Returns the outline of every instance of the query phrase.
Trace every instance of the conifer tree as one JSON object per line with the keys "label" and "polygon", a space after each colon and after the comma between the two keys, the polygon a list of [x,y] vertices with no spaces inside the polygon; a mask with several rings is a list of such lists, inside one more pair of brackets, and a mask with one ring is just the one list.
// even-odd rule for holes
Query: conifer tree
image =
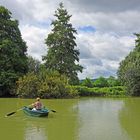
{"label": "conifer tree", "polygon": [[78,72],[82,72],[83,67],[78,64],[79,60],[79,54],[80,54],[78,49],[76,49],[77,44],[75,43],[76,37],[73,35],[78,33],[77,32],[73,27],[71,23],[69,23],[71,16],[71,14],[70,16],[65,8],[64,9],[63,3],[59,3],[59,8],[55,11],[55,15],[54,15],[56,18],[52,23],[51,25],[53,26],[51,33],[50,33],[45,41],[48,48],[48,52],[46,56],[45,55],[43,59],[45,62],[45,66],[46,64],[47,69],[57,70],[60,74],[65,74],[69,79],[71,84],[74,84],[77,80],[78,82],[78,75],[77,77]]}

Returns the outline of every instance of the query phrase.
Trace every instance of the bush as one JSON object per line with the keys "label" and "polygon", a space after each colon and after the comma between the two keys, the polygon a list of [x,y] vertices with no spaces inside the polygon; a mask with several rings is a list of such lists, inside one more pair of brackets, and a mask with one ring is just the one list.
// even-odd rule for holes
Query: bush
{"label": "bush", "polygon": [[23,77],[18,80],[17,83],[17,95],[20,97],[31,98],[39,96],[39,97],[44,98],[64,98],[73,97],[78,95],[78,91],[74,88],[68,84],[68,80],[66,76],[65,75],[61,75],[56,71],[47,71],[49,70],[42,69],[37,76],[35,73],[29,73]]}
{"label": "bush", "polygon": [[38,86],[39,88],[39,82],[37,76],[33,73],[29,73],[24,76],[20,78],[19,79],[17,82],[17,92],[16,92],[19,97],[25,97],[32,98],[37,96]]}
{"label": "bush", "polygon": [[96,87],[94,88],[90,88],[83,86],[75,86],[75,89],[77,89],[79,93],[80,96],[121,96],[126,95],[126,91],[125,87],[121,86],[111,87],[106,87],[100,88]]}

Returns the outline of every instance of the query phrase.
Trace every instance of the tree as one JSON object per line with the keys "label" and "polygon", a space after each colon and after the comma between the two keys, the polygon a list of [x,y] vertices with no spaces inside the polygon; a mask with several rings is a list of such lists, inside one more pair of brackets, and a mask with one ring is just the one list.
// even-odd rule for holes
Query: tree
{"label": "tree", "polygon": [[116,86],[120,86],[121,85],[120,81],[116,78],[112,76],[111,75],[108,79],[107,77],[108,86],[111,87]]}
{"label": "tree", "polygon": [[108,85],[107,79],[101,76],[102,77],[100,77],[94,81],[93,85],[96,87],[107,87]]}
{"label": "tree", "polygon": [[17,82],[17,89],[16,94],[20,97],[29,98],[33,98],[37,97],[38,89],[40,83],[36,74],[33,73],[35,72],[30,72],[32,73],[28,73],[22,77],[19,78]]}
{"label": "tree", "polygon": [[0,6],[0,95],[9,96],[7,95],[15,94],[14,92],[16,80],[25,73],[27,72],[27,58],[26,54],[27,48],[26,44],[22,39],[20,31],[18,27],[18,21],[13,19],[11,16],[11,12],[9,10],[2,6]]}
{"label": "tree", "polygon": [[72,15],[68,15],[68,13],[66,9],[64,9],[63,3],[60,3],[59,7],[55,12],[55,14],[56,20],[52,21],[52,24],[51,24],[53,27],[52,32],[50,33],[45,41],[46,41],[46,45],[48,46],[48,53],[47,55],[43,57],[43,59],[48,70],[49,69],[56,70],[61,74],[62,74],[66,75],[69,79],[70,83],[73,83],[78,80],[77,72],[82,72],[83,67],[76,63],[79,62],[79,50],[75,49],[76,45],[77,46],[75,41],[76,37],[73,35],[77,33],[77,31],[73,28],[71,23],[69,23],[71,16]]}
{"label": "tree", "polygon": [[135,34],[137,38],[136,40],[136,44],[134,50],[130,52],[120,64],[118,71],[118,76],[123,85],[125,85],[127,88],[128,94],[131,95],[138,95],[136,96],[140,95],[140,34]]}
{"label": "tree", "polygon": [[41,62],[40,61],[36,59],[31,56],[28,56],[28,72],[32,72],[37,73],[39,72],[41,66]]}
{"label": "tree", "polygon": [[91,79],[89,78],[85,78],[87,79],[84,79],[82,83],[81,84],[81,85],[86,86],[90,88],[94,87],[93,86],[93,83]]}

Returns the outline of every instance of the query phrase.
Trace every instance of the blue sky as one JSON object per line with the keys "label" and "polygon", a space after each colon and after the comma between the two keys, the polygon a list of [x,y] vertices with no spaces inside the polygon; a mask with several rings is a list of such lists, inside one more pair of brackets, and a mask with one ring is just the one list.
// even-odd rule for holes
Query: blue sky
{"label": "blue sky", "polygon": [[94,26],[79,26],[78,30],[77,28],[78,32],[95,32],[96,30]]}
{"label": "blue sky", "polygon": [[90,78],[96,78],[100,76],[104,76],[107,77],[111,76],[115,76],[120,63],[130,51],[134,48],[135,44],[135,37],[133,33],[140,33],[140,0],[65,0],[61,1],[57,0],[11,0],[1,0],[0,5],[2,5],[9,9],[12,13],[13,18],[17,19],[19,22],[19,27],[23,38],[26,42],[28,47],[28,54],[32,56],[37,59],[41,60],[42,55],[47,54],[47,48],[44,43],[47,36],[51,30],[51,21],[55,18],[54,15],[55,10],[57,9],[60,2],[63,2],[65,7],[72,16],[70,21],[78,33],[76,36],[76,40],[77,46],[80,52],[80,59],[79,63],[84,67],[83,73],[79,73],[79,78],[82,79],[87,77]]}

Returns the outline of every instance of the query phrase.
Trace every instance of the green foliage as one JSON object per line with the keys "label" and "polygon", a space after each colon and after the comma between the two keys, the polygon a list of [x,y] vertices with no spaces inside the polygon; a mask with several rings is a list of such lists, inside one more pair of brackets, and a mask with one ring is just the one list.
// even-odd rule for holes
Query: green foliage
{"label": "green foliage", "polygon": [[39,60],[35,59],[31,56],[28,56],[28,72],[30,73],[31,72],[38,73],[40,69],[41,65],[41,62]]}
{"label": "green foliage", "polygon": [[11,16],[11,12],[7,9],[2,6],[0,6],[0,95],[9,96],[7,95],[14,94],[15,83],[19,76],[21,76],[27,72],[27,66],[26,47],[27,49],[25,42],[22,40],[20,31],[18,27],[18,21],[13,19]]}
{"label": "green foliage", "polygon": [[118,70],[118,75],[119,79],[122,83],[124,85],[127,87],[128,93],[130,95],[136,95],[136,96],[140,95],[140,34],[135,34],[137,37],[136,42],[136,46],[133,51],[130,52],[128,56],[126,56],[126,57],[120,64],[120,66]]}
{"label": "green foliage", "polygon": [[32,98],[37,97],[38,88],[40,83],[39,84],[38,78],[33,72],[32,73],[28,73],[22,77],[21,76],[17,82],[17,94],[19,97]]}
{"label": "green foliage", "polygon": [[93,85],[95,86],[93,87],[107,87],[108,85],[107,79],[101,76],[102,77],[100,77],[94,81]]}
{"label": "green foliage", "polygon": [[126,91],[125,87],[121,86],[109,87],[98,88],[100,87],[89,88],[84,86],[75,86],[75,87],[78,91],[79,92],[79,96],[124,96],[126,95]]}
{"label": "green foliage", "polygon": [[116,78],[112,76],[111,75],[108,79],[107,77],[107,82],[109,87],[118,86],[119,86],[121,85],[120,81]]}
{"label": "green foliage", "polygon": [[140,94],[140,71],[139,73],[140,70],[138,69],[132,68],[134,69],[130,69],[126,71],[125,75],[126,77],[125,78],[126,82],[125,80],[125,85],[127,86],[127,90],[129,94],[130,95],[139,96]]}
{"label": "green foliage", "polygon": [[81,85],[91,88],[93,87],[93,83],[91,79],[90,78],[86,78],[86,79],[82,81]]}
{"label": "green foliage", "polygon": [[66,87],[67,83],[67,79],[64,75],[60,75],[57,71],[44,71],[43,76],[42,77],[42,73],[41,72],[40,78],[41,82],[40,80],[41,85],[40,83],[40,88],[38,92],[39,92],[40,96],[43,97],[41,96],[48,98],[52,98],[50,97],[57,98],[63,97],[67,94]]}
{"label": "green foliage", "polygon": [[121,85],[120,81],[116,78],[112,76],[111,76],[108,78],[100,77],[96,79],[92,80],[94,79],[87,78],[83,80],[82,81],[80,84],[80,85],[85,86],[90,88],[95,87],[109,87],[120,86]]}
{"label": "green foliage", "polygon": [[63,75],[56,71],[48,70],[46,70],[43,66],[42,68],[37,75],[34,73],[28,73],[27,75],[22,78],[21,77],[17,83],[17,95],[21,97],[30,98],[40,96],[38,97],[45,98],[62,98],[73,97],[77,96],[78,92],[78,91],[68,84],[68,78],[64,75]]}
{"label": "green foliage", "polygon": [[73,28],[71,23],[69,23],[71,16],[72,15],[68,15],[68,13],[66,9],[64,9],[64,7],[62,3],[60,3],[59,8],[55,11],[55,15],[56,19],[53,21],[51,25],[53,26],[52,32],[50,33],[45,41],[48,48],[48,51],[47,55],[43,57],[43,59],[45,62],[46,68],[49,69],[55,70],[62,74],[66,75],[69,79],[69,83],[74,84],[78,82],[78,78],[77,74],[79,71],[82,72],[83,67],[78,64],[75,62],[79,62],[79,50],[75,49],[76,45],[77,47],[75,40],[76,39],[74,35],[75,34],[77,33],[75,29]]}

